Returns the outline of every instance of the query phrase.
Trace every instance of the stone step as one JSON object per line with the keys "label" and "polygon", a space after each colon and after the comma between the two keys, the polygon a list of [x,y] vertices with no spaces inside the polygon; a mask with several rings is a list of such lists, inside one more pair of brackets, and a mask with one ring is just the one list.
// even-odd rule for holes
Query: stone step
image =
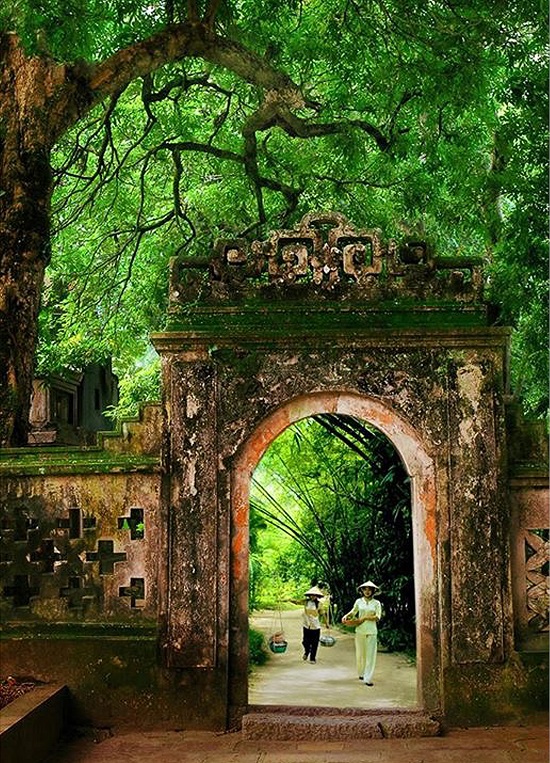
{"label": "stone step", "polygon": [[421,712],[393,712],[345,713],[321,712],[313,714],[286,712],[261,712],[255,711],[244,715],[242,721],[242,734],[245,739],[254,740],[259,739],[284,740],[325,740],[334,741],[350,739],[385,738],[403,738],[437,736],[440,732],[439,722]]}

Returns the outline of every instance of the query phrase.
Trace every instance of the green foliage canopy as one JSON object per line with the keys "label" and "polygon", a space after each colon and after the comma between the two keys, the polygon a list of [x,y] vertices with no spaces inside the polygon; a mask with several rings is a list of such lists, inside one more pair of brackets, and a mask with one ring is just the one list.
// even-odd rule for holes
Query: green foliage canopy
{"label": "green foliage canopy", "polygon": [[[330,590],[338,617],[348,610],[358,595],[357,588],[367,578],[380,582],[385,614],[381,627],[381,637],[388,646],[400,648],[411,647],[415,638],[412,532],[409,480],[397,453],[385,436],[352,417],[326,414],[303,420],[285,430],[272,444],[260,462],[254,474],[251,496],[252,527],[261,518],[294,540],[290,545],[267,539],[268,547],[278,546],[278,553],[264,572],[264,586],[271,586],[274,580],[306,586],[322,581]],[[256,555],[261,556],[258,534],[254,533],[256,540]]]}
{"label": "green foliage canopy", "polygon": [[139,0],[16,0],[0,10],[0,29],[16,29],[30,51],[62,61],[81,61],[82,69],[175,24],[207,20],[220,37],[259,55],[261,60],[297,83],[304,98],[300,104],[292,95],[272,113],[266,93],[251,84],[245,71],[192,56],[170,63],[117,91],[58,140],[53,159],[55,185],[53,255],[46,283],[41,320],[40,367],[44,372],[113,355],[118,372],[133,374],[136,360],[146,354],[148,331],[161,327],[165,307],[167,261],[173,254],[203,255],[217,235],[264,235],[272,228],[290,225],[311,209],[338,209],[357,224],[379,226],[387,236],[417,235],[431,239],[440,254],[484,254],[489,268],[491,296],[501,309],[501,321],[515,326],[512,375],[531,412],[542,416],[546,410],[547,316],[546,227],[547,172],[546,17],[540,2],[423,2],[399,0],[318,0],[236,0],[232,2],[145,3]]}

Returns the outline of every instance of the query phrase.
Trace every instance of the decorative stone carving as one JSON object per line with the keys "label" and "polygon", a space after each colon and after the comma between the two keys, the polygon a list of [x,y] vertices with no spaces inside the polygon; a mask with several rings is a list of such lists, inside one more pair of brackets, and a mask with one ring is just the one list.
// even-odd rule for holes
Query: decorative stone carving
{"label": "decorative stone carving", "polygon": [[356,229],[339,213],[316,214],[312,213],[303,217],[295,229],[275,231],[266,240],[249,243],[243,239],[217,241],[211,260],[192,261],[176,258],[171,262],[171,311],[190,304],[242,303],[249,299],[265,299],[283,296],[303,300],[334,299],[360,303],[407,298],[447,300],[453,302],[480,302],[482,298],[482,280],[481,259],[464,257],[436,258],[426,241],[383,242],[380,231],[373,229]]}
{"label": "decorative stone carving", "polygon": [[[133,507],[123,512],[117,521],[117,529],[123,531],[121,539],[126,545],[124,550],[116,551],[113,539],[98,539],[97,517],[89,513],[84,513],[80,507],[71,507],[59,513],[54,506],[50,515],[41,508],[34,509],[21,505],[9,509],[3,508],[3,517],[0,529],[0,592],[11,610],[29,609],[24,616],[26,620],[39,619],[51,620],[62,614],[70,618],[102,617],[111,606],[104,601],[109,590],[105,583],[105,576],[114,576],[118,565],[130,562],[130,570],[135,568],[134,556],[129,551],[131,543],[143,541],[145,536],[144,509]],[[130,586],[120,588],[118,596],[130,597],[130,610],[144,609],[145,604],[145,578],[131,578]]]}

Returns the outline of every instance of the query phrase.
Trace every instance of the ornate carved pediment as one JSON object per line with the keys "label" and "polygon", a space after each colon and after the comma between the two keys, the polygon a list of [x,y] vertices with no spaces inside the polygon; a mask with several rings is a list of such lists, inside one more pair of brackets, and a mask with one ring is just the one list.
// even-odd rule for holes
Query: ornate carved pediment
{"label": "ornate carved pediment", "polygon": [[296,229],[274,231],[266,240],[249,242],[242,239],[217,241],[211,258],[191,261],[180,258],[172,261],[170,301],[173,309],[190,303],[217,304],[239,304],[251,300],[281,300],[302,301],[335,300],[347,302],[379,302],[413,298],[428,303],[439,301],[478,303],[482,301],[482,272],[480,258],[437,258],[428,244],[421,240],[383,241],[381,232],[376,229],[355,229],[340,213],[310,214],[303,217]]}

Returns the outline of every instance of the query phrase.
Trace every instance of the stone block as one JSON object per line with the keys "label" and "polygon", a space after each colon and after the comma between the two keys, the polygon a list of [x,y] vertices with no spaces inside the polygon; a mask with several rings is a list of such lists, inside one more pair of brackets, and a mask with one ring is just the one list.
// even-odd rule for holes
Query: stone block
{"label": "stone block", "polygon": [[390,738],[406,738],[432,736],[437,736],[440,731],[439,723],[424,715],[400,713],[379,715],[365,714],[331,714],[319,713],[308,715],[301,713],[294,714],[264,713],[253,712],[243,716],[242,732],[244,739],[268,739],[281,741],[300,740],[328,740],[333,741],[355,739]]}

